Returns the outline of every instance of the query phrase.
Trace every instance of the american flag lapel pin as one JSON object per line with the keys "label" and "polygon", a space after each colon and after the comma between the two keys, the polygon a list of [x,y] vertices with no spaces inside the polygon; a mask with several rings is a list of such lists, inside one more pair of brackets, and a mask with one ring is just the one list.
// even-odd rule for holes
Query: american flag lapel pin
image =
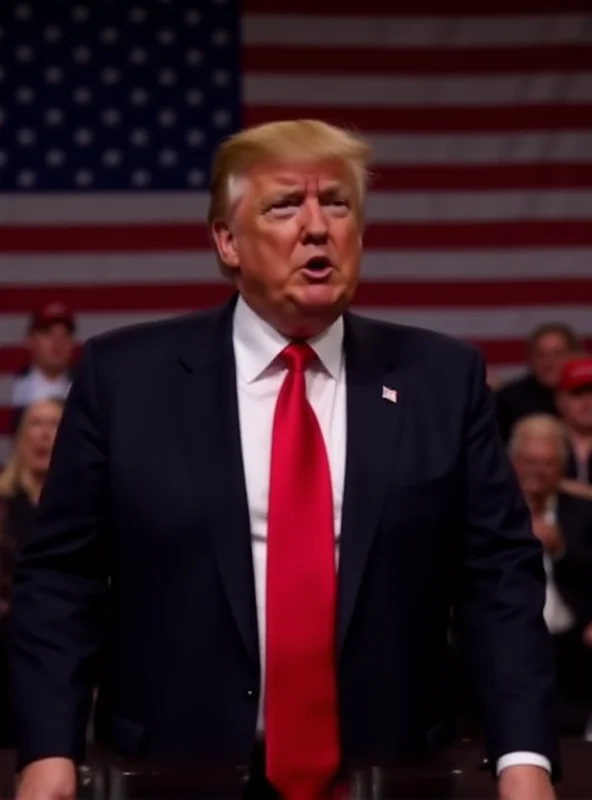
{"label": "american flag lapel pin", "polygon": [[398,396],[397,395],[397,391],[393,389],[383,386],[382,389],[382,398],[387,400],[393,403],[397,403]]}

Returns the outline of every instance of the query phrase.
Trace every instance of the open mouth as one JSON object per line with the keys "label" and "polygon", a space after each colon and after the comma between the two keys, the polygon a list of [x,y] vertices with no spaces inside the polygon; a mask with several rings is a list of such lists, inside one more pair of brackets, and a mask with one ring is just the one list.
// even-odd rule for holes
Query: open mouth
{"label": "open mouth", "polygon": [[312,280],[324,280],[330,276],[333,270],[333,267],[330,259],[324,256],[315,256],[307,261],[303,269],[306,277]]}

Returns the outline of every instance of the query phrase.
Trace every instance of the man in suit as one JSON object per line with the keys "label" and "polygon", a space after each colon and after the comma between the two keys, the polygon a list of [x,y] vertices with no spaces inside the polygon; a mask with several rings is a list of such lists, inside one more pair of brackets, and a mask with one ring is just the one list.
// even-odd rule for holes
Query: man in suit
{"label": "man in suit", "polygon": [[504,800],[550,800],[559,767],[554,723],[552,650],[542,614],[545,587],[542,551],[499,436],[482,358],[474,348],[436,333],[361,318],[347,311],[357,285],[362,246],[368,144],[318,120],[279,122],[241,132],[220,147],[213,169],[210,225],[220,265],[238,292],[229,304],[206,313],[111,333],[88,342],[67,402],[35,534],[18,559],[13,592],[13,680],[19,742],[20,800],[71,797],[75,763],[81,759],[95,671],[99,687],[96,711],[97,736],[125,755],[248,761],[253,757],[261,791],[296,800],[335,797],[343,764],[353,759],[390,760],[427,753],[446,741],[446,687],[441,685],[451,605],[463,632],[465,649],[483,706],[487,748]]}

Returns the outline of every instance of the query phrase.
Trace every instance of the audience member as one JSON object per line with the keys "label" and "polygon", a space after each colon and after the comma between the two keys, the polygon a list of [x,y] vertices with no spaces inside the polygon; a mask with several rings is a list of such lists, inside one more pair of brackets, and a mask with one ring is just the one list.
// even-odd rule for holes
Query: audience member
{"label": "audience member", "polygon": [[592,703],[592,500],[582,492],[572,490],[571,483],[563,481],[568,450],[562,423],[552,415],[531,415],[518,422],[511,436],[510,453],[524,494],[531,512],[534,532],[544,546],[544,558],[547,575],[547,592],[544,616],[556,646],[558,687],[564,724],[583,732]]}
{"label": "audience member", "polygon": [[564,367],[557,399],[557,405],[566,431],[569,450],[566,475],[583,483],[592,484],[592,356],[583,356],[567,362]]}
{"label": "audience member", "polygon": [[55,397],[65,398],[70,388],[71,378],[70,370],[74,348],[75,320],[69,309],[61,303],[52,303],[46,305],[33,314],[28,331],[28,346],[31,357],[31,363],[16,379],[13,386],[12,403],[15,410],[13,429],[16,429],[22,411],[37,400]]}
{"label": "audience member", "polygon": [[5,468],[0,474],[0,747],[10,746],[12,742],[12,727],[7,686],[7,617],[10,605],[13,558],[17,545],[27,537],[33,526],[35,511],[49,466],[50,458],[55,436],[62,412],[63,400],[59,399],[38,400],[24,411],[17,432],[13,452]]}
{"label": "audience member", "polygon": [[546,413],[557,415],[555,400],[555,393],[559,384],[564,363],[572,355],[580,351],[580,343],[575,333],[569,326],[559,323],[551,323],[538,327],[531,335],[528,345],[528,360],[529,370],[526,376],[506,384],[496,394],[498,424],[503,440],[507,442],[514,424],[522,417],[535,413]]}

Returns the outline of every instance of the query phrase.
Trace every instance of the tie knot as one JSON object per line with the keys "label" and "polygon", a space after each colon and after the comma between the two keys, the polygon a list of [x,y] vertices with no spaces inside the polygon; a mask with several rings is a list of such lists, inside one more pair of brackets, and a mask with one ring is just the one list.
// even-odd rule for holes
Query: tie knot
{"label": "tie knot", "polygon": [[306,343],[292,343],[285,348],[280,355],[281,358],[290,372],[304,372],[316,358],[316,354],[312,348]]}

